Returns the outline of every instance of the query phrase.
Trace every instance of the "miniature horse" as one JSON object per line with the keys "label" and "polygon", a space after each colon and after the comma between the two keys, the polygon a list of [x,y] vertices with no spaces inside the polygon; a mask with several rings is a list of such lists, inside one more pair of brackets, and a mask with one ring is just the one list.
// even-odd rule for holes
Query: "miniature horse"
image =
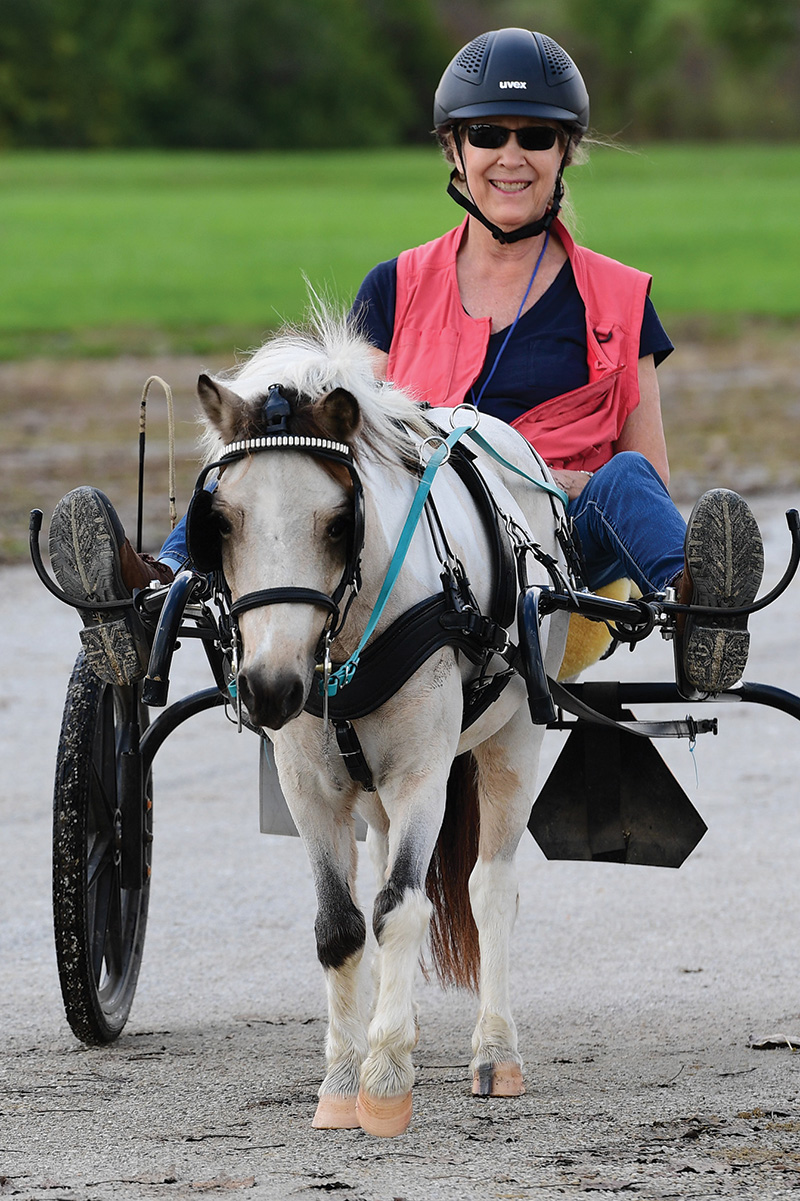
{"label": "miniature horse", "polygon": [[[479,1014],[472,1040],[473,1092],[495,1096],[517,1095],[525,1091],[509,994],[509,941],[518,906],[515,853],[534,799],[543,726],[531,724],[523,680],[515,674],[499,699],[462,733],[463,685],[478,669],[449,645],[435,652],[388,701],[353,724],[376,788],[369,792],[350,777],[329,725],[304,708],[313,689],[320,689],[319,646],[329,615],[311,599],[249,608],[238,617],[241,646],[237,686],[253,722],[270,733],[283,792],[310,859],[319,907],[314,931],[328,995],[327,1068],[313,1125],[325,1128],[360,1127],[376,1135],[398,1135],[410,1123],[416,1022],[413,986],[432,916],[425,878],[443,880],[444,911],[436,915],[432,951],[444,983],[479,982]],[[257,434],[264,398],[276,383],[290,398],[289,432],[335,440],[350,447],[363,485],[362,582],[331,649],[336,662],[350,655],[367,625],[419,481],[419,445],[437,427],[449,432],[450,409],[426,410],[401,391],[374,377],[369,346],[344,320],[319,312],[310,330],[279,333],[224,379],[199,378],[208,460],[217,459],[225,445]],[[347,472],[301,448],[247,454],[223,467],[209,507],[232,600],[267,588],[307,589],[330,595],[341,576],[353,523],[353,482]],[[487,535],[462,482],[450,467],[440,468],[432,490],[450,548],[465,570],[481,610],[490,603],[491,569]],[[479,464],[499,510],[549,555],[558,556],[552,498],[479,453]],[[408,608],[441,590],[441,563],[424,522],[418,526],[377,630],[378,634]],[[355,810],[368,824],[367,844],[380,882],[372,917],[377,942],[374,1003],[371,1018],[362,1012],[358,978],[366,937],[365,919],[355,897]],[[526,442],[504,423],[482,416],[481,433],[499,453],[531,475],[545,475]],[[541,633],[547,674],[556,675],[563,652],[567,618],[546,618]],[[449,868],[463,862],[462,879],[446,882]],[[465,848],[473,802],[474,849]],[[535,562],[530,582],[546,582],[545,571]]]}

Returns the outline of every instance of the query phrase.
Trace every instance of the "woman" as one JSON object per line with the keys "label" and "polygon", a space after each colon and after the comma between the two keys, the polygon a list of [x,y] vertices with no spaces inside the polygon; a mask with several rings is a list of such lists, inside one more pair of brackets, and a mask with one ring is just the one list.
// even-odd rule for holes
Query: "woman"
{"label": "woman", "polygon": [[[468,212],[458,229],[372,269],[360,288],[353,310],[374,346],[378,370],[434,405],[470,404],[508,421],[535,445],[570,498],[568,512],[583,549],[588,585],[595,589],[625,574],[646,594],[674,587],[680,601],[731,608],[754,599],[764,566],[759,528],[742,498],[723,489],[706,494],[694,508],[688,530],[667,492],[669,473],[655,366],[673,350],[648,296],[650,277],[576,245],[557,215],[563,198],[563,175],[588,127],[589,97],[577,67],[557,42],[537,32],[511,28],[485,33],[465,46],[446,68],[433,101],[436,131],[452,170],[448,194]],[[723,617],[717,621],[690,618],[681,631],[682,645],[676,660],[679,687],[687,694],[713,693],[731,686],[745,670],[749,639],[745,619]]]}
{"label": "woman", "polygon": [[[757,592],[764,563],[758,528],[745,502],[734,493],[718,489],[699,499],[687,528],[667,493],[668,467],[655,366],[673,349],[648,298],[650,277],[576,245],[557,216],[563,196],[563,175],[588,127],[589,99],[579,71],[561,47],[543,34],[515,28],[484,33],[462,49],[445,70],[434,100],[434,123],[453,170],[448,192],[468,213],[459,228],[370,271],[357,295],[354,312],[375,347],[376,369],[436,406],[466,402],[509,421],[536,446],[569,496],[569,516],[583,548],[588,585],[595,588],[625,574],[646,594],[674,587],[680,601],[720,607],[720,619],[687,618],[675,662],[678,683],[685,696],[719,692],[741,678],[750,641],[744,618],[726,617],[724,610],[749,603]],[[153,579],[167,580],[187,559],[183,522],[167,540],[157,561],[135,555],[106,496],[84,487],[63,498],[52,517],[50,543],[54,571],[64,591],[79,598],[120,599]],[[134,612],[118,616],[82,611],[84,646],[96,673],[114,683],[139,678],[147,669],[147,643]]]}

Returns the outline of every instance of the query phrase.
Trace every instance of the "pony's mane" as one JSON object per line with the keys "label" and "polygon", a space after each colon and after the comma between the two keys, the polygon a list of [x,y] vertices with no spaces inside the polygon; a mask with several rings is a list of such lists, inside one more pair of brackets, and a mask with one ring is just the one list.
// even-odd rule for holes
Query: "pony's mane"
{"label": "pony's mane", "polygon": [[[361,410],[362,424],[353,447],[356,454],[360,443],[382,457],[406,458],[409,450],[408,430],[426,437],[431,429],[421,406],[402,390],[387,382],[375,379],[372,347],[345,313],[335,311],[315,298],[308,323],[303,326],[287,326],[270,338],[238,365],[214,377],[243,400],[239,437],[256,432],[251,426],[271,385],[280,384],[294,391],[305,401],[302,410],[305,425],[313,423],[313,403],[339,387],[355,396]],[[202,439],[207,462],[218,456],[222,443],[218,432],[205,422]]]}

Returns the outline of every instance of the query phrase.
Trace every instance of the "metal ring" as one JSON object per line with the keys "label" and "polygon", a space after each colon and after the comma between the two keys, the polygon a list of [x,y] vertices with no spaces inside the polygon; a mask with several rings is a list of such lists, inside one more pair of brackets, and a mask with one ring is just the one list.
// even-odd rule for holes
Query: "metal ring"
{"label": "metal ring", "polygon": [[451,428],[455,429],[464,423],[456,420],[456,415],[463,410],[472,417],[472,424],[467,427],[471,430],[476,429],[480,421],[481,414],[477,407],[466,403],[461,403],[452,410],[450,417]]}
{"label": "metal ring", "polygon": [[446,452],[441,461],[440,465],[447,463],[450,457],[451,449],[447,444],[445,437],[441,435],[435,434],[425,439],[420,445],[419,450],[419,456],[420,462],[423,467],[427,466],[433,456],[436,452],[437,447],[433,446],[427,459],[424,453],[426,447],[430,444],[437,444],[445,447]]}

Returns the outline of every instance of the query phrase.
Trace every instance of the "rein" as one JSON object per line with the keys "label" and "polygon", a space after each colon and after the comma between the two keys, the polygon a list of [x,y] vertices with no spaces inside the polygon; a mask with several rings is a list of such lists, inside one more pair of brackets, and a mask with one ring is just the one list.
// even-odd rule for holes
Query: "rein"
{"label": "rein", "polygon": [[[358,645],[349,658],[334,671],[326,670],[322,688],[327,697],[334,697],[340,689],[352,681],[365,646],[379,622],[398,577],[426,503],[435,477],[440,467],[449,460],[452,448],[466,435],[497,462],[521,476],[536,486],[554,496],[566,507],[567,494],[556,485],[529,475],[509,462],[476,432],[480,416],[474,406],[460,405],[452,412],[451,419],[454,428],[446,438],[434,433],[420,447],[421,462],[425,447],[434,442],[441,443],[432,453],[421,478],[377,600]],[[472,424],[455,426],[456,415],[463,410],[473,415]]]}

